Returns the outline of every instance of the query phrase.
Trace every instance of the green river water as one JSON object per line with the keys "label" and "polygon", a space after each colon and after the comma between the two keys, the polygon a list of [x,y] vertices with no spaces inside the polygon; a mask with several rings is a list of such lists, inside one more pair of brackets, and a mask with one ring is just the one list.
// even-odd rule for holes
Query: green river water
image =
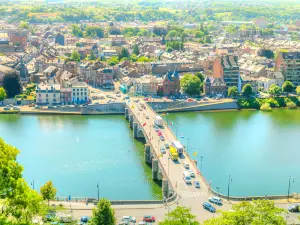
{"label": "green river water", "polygon": [[[144,163],[143,144],[132,137],[132,132],[123,116],[36,116],[0,115],[0,135],[6,142],[19,148],[21,152],[17,160],[24,166],[24,177],[30,183],[34,180],[36,190],[48,180],[52,180],[58,191],[58,196],[87,197],[97,197],[97,182],[100,186],[100,196],[115,200],[161,199],[161,187],[151,179],[151,168]],[[219,187],[221,193],[227,194],[228,176],[232,176],[231,195],[238,196],[287,194],[289,176],[293,176],[295,181],[291,186],[291,192],[300,192],[300,150],[299,146],[300,132],[300,110],[277,110],[272,112],[250,111],[178,113],[169,115],[163,118],[174,123],[171,127],[183,144],[187,146],[189,152],[198,154],[192,157],[197,160],[207,180],[212,183],[212,188]]]}

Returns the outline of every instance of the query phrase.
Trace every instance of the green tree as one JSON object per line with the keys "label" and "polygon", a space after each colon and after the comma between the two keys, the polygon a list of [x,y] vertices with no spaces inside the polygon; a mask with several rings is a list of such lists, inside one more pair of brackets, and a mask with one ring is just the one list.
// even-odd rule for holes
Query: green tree
{"label": "green tree", "polygon": [[201,83],[203,82],[205,77],[204,77],[203,73],[199,72],[196,72],[195,75],[199,78]]}
{"label": "green tree", "polygon": [[19,25],[20,28],[24,29],[28,29],[29,27],[29,23],[27,22],[21,21]]}
{"label": "green tree", "polygon": [[223,212],[221,216],[216,218],[205,221],[203,225],[248,225],[252,224],[259,225],[271,224],[276,225],[285,225],[286,223],[282,217],[283,209],[276,207],[273,201],[265,200],[255,200],[251,202],[242,202],[238,204],[234,204],[231,211]]}
{"label": "green tree", "polygon": [[113,66],[119,63],[119,61],[118,57],[114,57],[116,56],[112,57],[107,61],[110,66]]}
{"label": "green tree", "polygon": [[285,81],[282,86],[282,91],[286,93],[288,97],[289,92],[290,93],[293,92],[294,87],[292,83],[289,81]]}
{"label": "green tree", "polygon": [[273,59],[274,57],[274,52],[272,50],[268,49],[260,49],[257,54],[259,55],[257,56],[262,56],[267,58],[269,59]]}
{"label": "green tree", "polygon": [[81,58],[81,57],[78,51],[74,50],[71,55],[70,58],[71,61],[80,62]]}
{"label": "green tree", "polygon": [[88,59],[91,60],[96,60],[97,58],[93,51],[91,49],[89,56],[88,54]]}
{"label": "green tree", "polygon": [[281,88],[275,84],[272,84],[269,88],[268,93],[274,97],[276,96],[280,96],[281,92]]}
{"label": "green tree", "polygon": [[123,58],[129,58],[129,53],[127,49],[125,48],[123,46],[119,55],[119,60]]}
{"label": "green tree", "polygon": [[135,44],[133,47],[133,54],[135,54],[137,56],[140,54],[138,46]]}
{"label": "green tree", "polygon": [[199,78],[198,77],[191,74],[185,74],[183,78],[180,81],[180,85],[183,91],[188,94],[191,95],[196,95],[200,94],[200,84],[201,82]]}
{"label": "green tree", "polygon": [[161,225],[199,225],[199,222],[196,221],[196,216],[192,214],[191,215],[191,210],[188,208],[180,206],[177,206],[173,211],[167,214],[166,215],[167,218],[163,221],[158,224]]}
{"label": "green tree", "polygon": [[114,210],[112,209],[110,201],[105,199],[100,199],[97,205],[98,206],[93,209],[93,214],[91,222],[92,225],[104,225],[102,224],[109,225],[114,225],[115,223],[115,221]]}
{"label": "green tree", "polygon": [[138,58],[137,62],[150,62],[151,61],[150,58],[143,56],[142,56]]}
{"label": "green tree", "polygon": [[3,101],[6,97],[6,93],[4,88],[2,87],[0,87],[0,101]]}
{"label": "green tree", "polygon": [[249,97],[253,94],[253,90],[251,84],[248,84],[244,85],[244,86],[242,90],[242,95],[245,97]]}
{"label": "green tree", "polygon": [[210,36],[206,35],[204,38],[204,43],[212,43]]}
{"label": "green tree", "polygon": [[71,26],[72,34],[75,35],[77,37],[83,37],[83,33],[81,29],[80,29],[78,25],[74,24]]}
{"label": "green tree", "polygon": [[235,86],[231,87],[229,87],[228,90],[228,96],[234,98],[236,98],[238,95],[238,88]]}
{"label": "green tree", "polygon": [[170,53],[171,51],[172,53],[173,49],[171,46],[167,46],[166,48],[166,52]]}
{"label": "green tree", "polygon": [[[298,86],[297,85],[296,90],[297,95],[300,95],[300,86]],[[0,92],[0,97],[1,95],[1,90]],[[1,100],[1,96],[0,98]]]}
{"label": "green tree", "polygon": [[41,194],[43,198],[43,199],[48,201],[48,205],[49,205],[49,201],[55,198],[57,190],[56,189],[53,185],[52,181],[47,181],[49,182],[45,182],[47,183],[43,185],[40,189]]}
{"label": "green tree", "polygon": [[96,38],[94,37],[103,38],[104,36],[104,31],[101,27],[95,26],[86,26],[85,31],[85,37],[89,37]]}
{"label": "green tree", "polygon": [[22,89],[20,81],[20,77],[19,76],[16,72],[11,72],[13,73],[8,73],[4,75],[2,83],[3,87],[4,88],[8,98],[12,98],[21,93],[21,89]]}
{"label": "green tree", "polygon": [[204,32],[200,31],[196,31],[194,35],[195,38],[203,38],[204,36]]}

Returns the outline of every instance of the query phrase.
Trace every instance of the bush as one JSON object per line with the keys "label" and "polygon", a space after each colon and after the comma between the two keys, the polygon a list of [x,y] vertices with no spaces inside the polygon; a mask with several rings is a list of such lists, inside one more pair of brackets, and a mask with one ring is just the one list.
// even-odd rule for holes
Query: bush
{"label": "bush", "polygon": [[269,98],[271,99],[267,99],[266,103],[268,103],[271,108],[278,108],[279,106],[279,105],[278,101],[273,98]]}
{"label": "bush", "polygon": [[264,109],[268,106],[265,104],[268,104],[270,108],[279,108],[283,107],[294,108],[298,106],[300,106],[300,97],[290,97],[282,98],[278,97],[276,98],[260,99],[256,98],[244,99],[239,99],[237,102],[239,108],[244,109],[250,109],[248,108],[257,109]]}
{"label": "bush", "polygon": [[260,108],[260,110],[265,111],[270,111],[273,109],[271,108],[269,103],[263,103]]}
{"label": "bush", "polygon": [[292,109],[290,108],[295,108],[298,106],[292,101],[287,101],[286,103],[286,107]]}

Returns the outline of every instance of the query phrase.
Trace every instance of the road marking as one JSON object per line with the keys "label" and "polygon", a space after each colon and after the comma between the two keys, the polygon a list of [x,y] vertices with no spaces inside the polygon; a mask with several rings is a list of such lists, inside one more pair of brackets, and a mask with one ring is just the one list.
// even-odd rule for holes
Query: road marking
{"label": "road marking", "polygon": [[203,196],[207,196],[208,195],[207,192],[201,191],[196,192],[188,191],[181,191],[180,194],[182,198],[195,198]]}

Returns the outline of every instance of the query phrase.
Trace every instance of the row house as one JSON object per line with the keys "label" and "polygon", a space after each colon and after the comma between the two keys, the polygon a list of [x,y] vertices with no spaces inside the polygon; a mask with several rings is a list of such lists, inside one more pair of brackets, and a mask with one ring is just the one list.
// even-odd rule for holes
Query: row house
{"label": "row house", "polygon": [[133,81],[133,89],[134,95],[139,96],[156,96],[157,94],[157,88],[159,81],[155,76],[149,75],[144,75],[143,77],[137,78]]}
{"label": "row house", "polygon": [[227,92],[226,84],[223,78],[218,78],[206,76],[204,80],[203,86],[204,94],[207,96],[217,96],[219,95],[226,96]]}
{"label": "row house", "polygon": [[58,84],[51,84],[40,83],[36,88],[36,103],[39,105],[53,105],[60,104],[60,90],[61,86]]}

